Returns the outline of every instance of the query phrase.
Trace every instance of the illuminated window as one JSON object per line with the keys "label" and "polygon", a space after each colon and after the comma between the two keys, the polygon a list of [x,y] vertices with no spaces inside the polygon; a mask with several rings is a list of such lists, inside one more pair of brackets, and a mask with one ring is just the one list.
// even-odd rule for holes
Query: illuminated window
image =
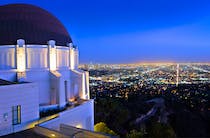
{"label": "illuminated window", "polygon": [[13,125],[20,124],[21,122],[21,105],[17,105],[19,106],[13,106],[12,109],[12,121]]}

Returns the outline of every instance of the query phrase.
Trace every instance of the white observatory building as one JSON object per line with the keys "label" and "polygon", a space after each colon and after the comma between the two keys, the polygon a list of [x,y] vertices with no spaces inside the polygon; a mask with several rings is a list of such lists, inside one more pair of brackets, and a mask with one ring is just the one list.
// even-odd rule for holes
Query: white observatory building
{"label": "white observatory building", "polygon": [[65,28],[59,20],[47,11],[35,6],[26,4],[10,4],[1,6],[0,7],[0,136],[16,132],[35,127],[37,125],[59,131],[61,128],[61,124],[72,126],[89,130],[93,130],[94,122],[94,109],[93,100],[89,99],[89,73],[78,69],[78,49],[74,45],[70,36]]}

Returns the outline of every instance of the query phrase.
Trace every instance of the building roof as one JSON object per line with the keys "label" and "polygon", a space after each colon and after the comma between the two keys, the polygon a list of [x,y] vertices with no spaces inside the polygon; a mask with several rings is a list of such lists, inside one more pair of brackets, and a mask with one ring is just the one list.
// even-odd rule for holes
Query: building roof
{"label": "building roof", "polygon": [[3,85],[8,85],[15,84],[17,83],[11,82],[6,80],[0,79],[0,86]]}
{"label": "building roof", "polygon": [[30,129],[18,132],[3,136],[0,137],[4,138],[49,138],[47,136],[41,135],[36,133],[33,128],[31,129]]}
{"label": "building roof", "polygon": [[35,127],[30,129],[18,132],[3,136],[1,137],[4,138],[48,138],[52,137],[59,138],[119,138],[116,136],[112,136],[107,134],[103,134],[98,132],[91,131],[83,129],[77,128],[70,126],[62,124],[62,126],[61,124],[62,130],[58,131],[51,129],[39,126],[35,126]]}
{"label": "building roof", "polygon": [[43,9],[33,5],[25,4],[8,4],[10,5],[6,5],[0,6],[0,45],[5,45],[16,44],[17,39],[24,39],[26,42],[26,44],[47,44],[47,41],[51,40],[55,40],[56,41],[56,45],[66,46],[67,43],[71,43],[72,41],[67,31],[60,21],[54,16],[47,11]]}

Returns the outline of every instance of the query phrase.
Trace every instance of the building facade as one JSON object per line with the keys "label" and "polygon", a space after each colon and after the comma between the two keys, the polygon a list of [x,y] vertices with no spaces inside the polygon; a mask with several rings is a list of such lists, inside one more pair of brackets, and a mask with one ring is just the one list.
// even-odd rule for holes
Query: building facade
{"label": "building facade", "polygon": [[89,99],[89,73],[78,69],[78,48],[73,43],[67,31],[60,21],[48,12],[36,6],[24,4],[11,4],[9,5],[0,6],[0,89],[0,135],[3,135],[27,129],[39,124],[41,118],[40,113],[55,109],[62,112],[58,113],[59,117],[53,121],[51,120],[52,124],[46,120],[44,121],[44,125],[52,129],[58,129],[60,123],[65,123],[72,126],[79,127],[90,130],[93,130],[94,121],[93,106],[93,101]]}

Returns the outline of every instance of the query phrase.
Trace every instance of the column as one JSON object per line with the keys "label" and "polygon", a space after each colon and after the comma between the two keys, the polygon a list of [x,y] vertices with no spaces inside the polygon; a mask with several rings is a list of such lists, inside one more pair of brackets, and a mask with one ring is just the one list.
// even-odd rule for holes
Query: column
{"label": "column", "polygon": [[48,43],[48,57],[49,63],[48,61],[49,65],[50,71],[55,71],[57,67],[56,66],[56,47],[55,43],[57,43],[53,40],[49,40]]}
{"label": "column", "polygon": [[21,39],[18,39],[17,41],[16,50],[16,54],[17,70],[17,80],[20,82],[24,81],[26,77],[26,71],[25,73],[26,69],[26,51],[25,40]]}

